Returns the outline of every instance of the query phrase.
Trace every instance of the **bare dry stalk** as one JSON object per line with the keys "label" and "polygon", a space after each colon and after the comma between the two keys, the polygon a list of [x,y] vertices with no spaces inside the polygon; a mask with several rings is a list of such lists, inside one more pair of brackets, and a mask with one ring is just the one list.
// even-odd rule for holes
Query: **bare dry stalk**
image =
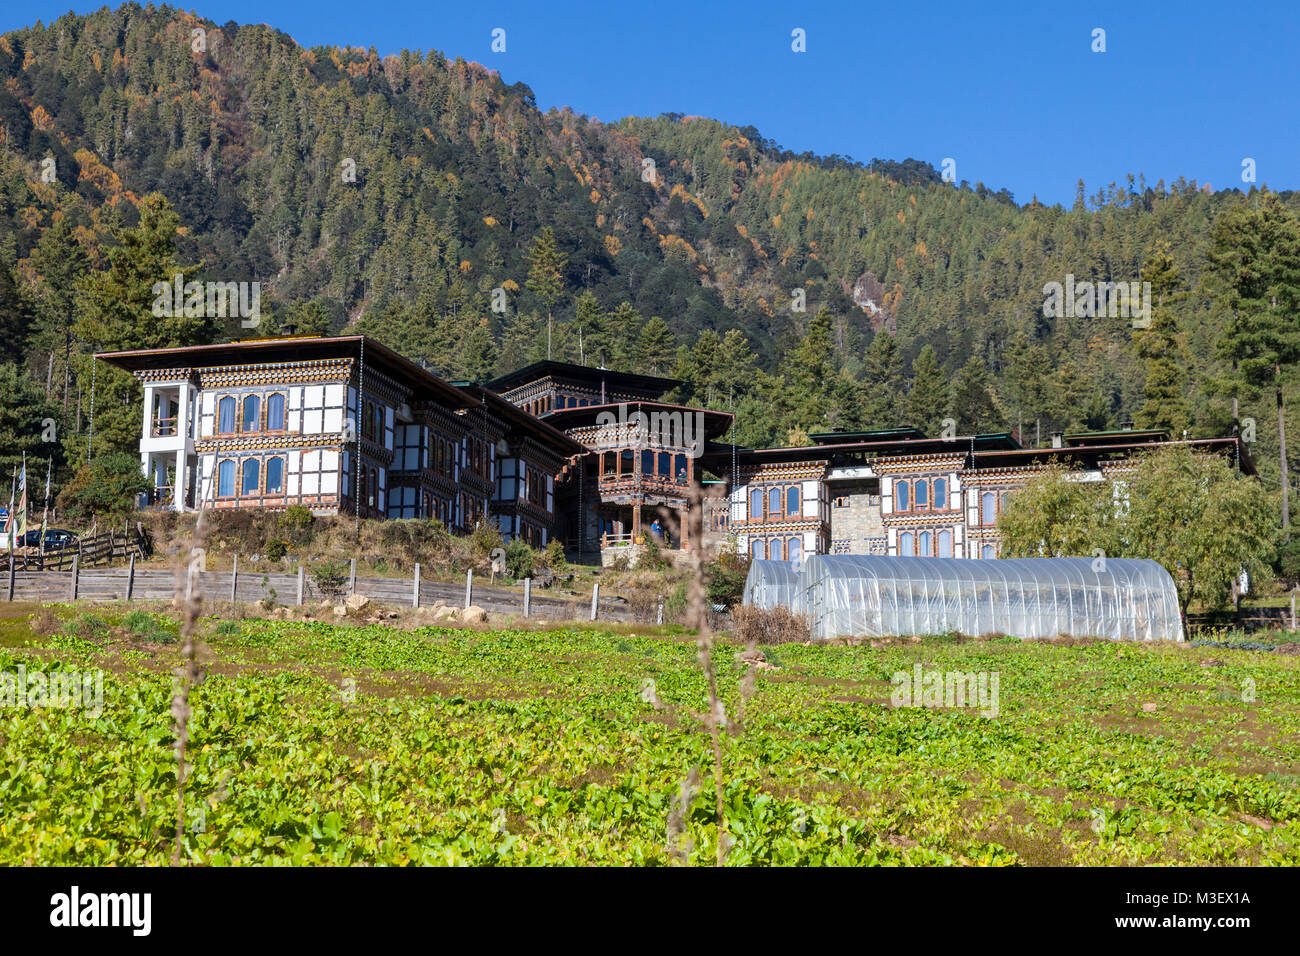
{"label": "bare dry stalk", "polygon": [[667,823],[667,849],[672,860],[679,865],[686,865],[695,845],[688,835],[687,822],[690,809],[699,781],[699,768],[695,766],[681,783],[678,796],[673,800]]}
{"label": "bare dry stalk", "polygon": [[171,712],[174,723],[174,749],[177,761],[177,794],[175,842],[172,857],[172,866],[180,865],[184,839],[185,787],[189,769],[186,757],[192,713],[190,693],[194,685],[202,682],[204,671],[198,662],[196,633],[202,598],[197,576],[206,541],[206,512],[201,507],[197,517],[188,557],[181,551],[181,560],[176,567],[176,597],[181,609],[181,666],[174,671],[175,678]]}
{"label": "bare dry stalk", "polygon": [[704,570],[705,556],[704,533],[704,495],[700,489],[693,488],[684,521],[688,524],[692,549],[689,554],[689,565],[687,619],[695,622],[697,630],[697,655],[706,679],[709,709],[706,719],[710,734],[714,761],[714,786],[718,819],[717,866],[723,866],[732,841],[727,830],[724,805],[722,733],[726,725],[725,707],[718,692],[716,670],[713,657],[714,640],[709,623],[709,605]]}

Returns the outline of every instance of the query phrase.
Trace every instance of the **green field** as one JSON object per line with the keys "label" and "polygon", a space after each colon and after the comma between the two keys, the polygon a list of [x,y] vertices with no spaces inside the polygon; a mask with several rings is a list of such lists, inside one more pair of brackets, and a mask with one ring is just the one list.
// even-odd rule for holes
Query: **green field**
{"label": "green field", "polygon": [[[723,778],[731,864],[1300,864],[1300,656],[1228,648],[934,639],[875,647],[785,645],[772,649],[744,705],[744,724],[723,737]],[[195,692],[186,860],[195,864],[669,864],[667,822],[684,777],[698,766],[702,788],[685,817],[690,863],[713,863],[718,832],[709,735],[698,714],[708,708],[693,637],[582,629],[498,631],[204,619],[201,627],[208,678]],[[0,707],[0,864],[166,864],[174,843],[176,777],[169,706],[179,651],[175,622],[109,607],[86,612],[63,607],[30,624],[30,605],[0,620],[0,672],[104,669],[102,715],[67,709]],[[890,707],[892,673],[927,669],[998,674],[999,714],[986,718],[969,708]],[[723,643],[718,650],[720,685],[733,723],[742,706],[740,648]],[[663,709],[643,699],[650,679]]]}

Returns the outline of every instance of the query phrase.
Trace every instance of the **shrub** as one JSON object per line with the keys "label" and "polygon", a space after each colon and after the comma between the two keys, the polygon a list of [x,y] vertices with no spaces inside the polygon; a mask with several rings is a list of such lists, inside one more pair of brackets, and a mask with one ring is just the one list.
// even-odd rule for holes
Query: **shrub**
{"label": "shrub", "polygon": [[136,511],[138,496],[152,488],[151,482],[142,474],[140,460],[136,455],[119,453],[100,456],[80,468],[56,498],[58,509],[65,518],[86,525],[97,519],[108,524],[120,524]]}
{"label": "shrub", "polygon": [[124,627],[136,635],[142,637],[153,629],[153,621],[149,614],[141,610],[133,610],[125,616],[122,623]]}
{"label": "shrub", "polygon": [[311,565],[310,572],[312,579],[318,590],[328,597],[339,597],[346,588],[348,582],[350,569],[348,562],[340,560],[318,560]]}
{"label": "shrub", "polygon": [[264,549],[264,555],[267,560],[274,561],[279,561],[283,559],[288,551],[289,542],[283,539],[277,538],[272,538],[266,542]]}
{"label": "shrub", "polygon": [[480,568],[485,570],[489,568],[493,553],[499,549],[504,550],[504,541],[496,526],[481,520],[475,527],[469,538],[472,559]]}
{"label": "shrub", "polygon": [[301,546],[309,543],[314,534],[315,517],[309,509],[301,505],[289,505],[279,517],[278,524],[291,543]]}
{"label": "shrub", "polygon": [[733,608],[731,614],[733,635],[742,643],[749,644],[768,645],[809,641],[811,636],[810,624],[806,616],[792,613],[787,607],[781,606],[762,608],[746,605],[740,605]]}
{"label": "shrub", "polygon": [[720,604],[730,609],[741,603],[749,567],[749,559],[731,548],[724,548],[715,560],[705,564],[703,569],[707,583],[706,593],[710,604]]}
{"label": "shrub", "polygon": [[543,566],[558,574],[563,572],[568,568],[562,543],[558,538],[552,538],[540,555],[539,563]]}
{"label": "shrub", "polygon": [[664,570],[670,567],[670,563],[664,556],[660,547],[652,537],[647,537],[644,545],[636,562],[637,569],[651,571]]}
{"label": "shrub", "polygon": [[527,543],[516,537],[505,550],[505,572],[509,577],[520,579],[531,576],[533,572],[535,552]]}

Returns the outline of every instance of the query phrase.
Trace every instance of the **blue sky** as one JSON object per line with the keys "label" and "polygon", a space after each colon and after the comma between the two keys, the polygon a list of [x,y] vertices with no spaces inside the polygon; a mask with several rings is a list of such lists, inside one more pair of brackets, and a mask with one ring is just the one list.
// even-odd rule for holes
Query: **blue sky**
{"label": "blue sky", "polygon": [[[758,128],[763,135],[793,150],[869,158],[954,160],[957,178],[1010,190],[1018,201],[1073,202],[1076,180],[1084,179],[1090,196],[1100,186],[1142,172],[1150,183],[1184,177],[1219,188],[1242,187],[1242,159],[1255,159],[1258,183],[1281,189],[1300,188],[1300,126],[1294,70],[1300,41],[1300,2],[1134,2],[917,4],[731,2],[686,4],[405,0],[388,3],[210,0],[193,9],[214,21],[269,22],[304,44],[372,45],[383,54],[410,47],[462,56],[497,69],[508,83],[527,82],[542,109],[564,106],[606,120],[665,112],[705,115]],[[31,0],[0,11],[0,31],[59,16],[69,4]],[[491,52],[492,30],[506,30],[506,52]],[[791,51],[793,29],[805,30],[807,52]],[[1105,29],[1105,53],[1092,52],[1095,28]],[[84,13],[103,4],[76,4],[71,9]]]}

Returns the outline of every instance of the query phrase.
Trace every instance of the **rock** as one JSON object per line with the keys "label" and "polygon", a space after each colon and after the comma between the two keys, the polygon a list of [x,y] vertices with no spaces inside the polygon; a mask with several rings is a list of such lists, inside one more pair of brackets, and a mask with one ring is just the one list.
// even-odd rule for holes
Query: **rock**
{"label": "rock", "polygon": [[390,620],[394,620],[399,618],[398,612],[394,611],[390,611],[384,616]]}
{"label": "rock", "polygon": [[346,609],[350,611],[358,611],[364,608],[371,603],[371,599],[365,595],[357,594],[353,594],[346,599],[345,604]]}
{"label": "rock", "polygon": [[756,648],[751,650],[746,650],[738,655],[740,661],[752,664],[766,662],[767,659],[765,653],[761,650]]}
{"label": "rock", "polygon": [[471,605],[460,612],[459,618],[464,623],[484,623],[487,619],[487,613],[483,608],[476,605]]}
{"label": "rock", "polygon": [[348,612],[346,605],[338,605],[333,608],[333,614],[337,617],[341,618],[346,616]]}
{"label": "rock", "polygon": [[1157,704],[1148,702],[1142,705],[1143,712],[1148,713],[1152,713],[1156,712],[1157,708]]}
{"label": "rock", "polygon": [[555,581],[555,573],[548,568],[539,568],[534,569],[533,578],[534,585],[546,588],[551,587]]}
{"label": "rock", "polygon": [[1223,662],[1217,659],[1212,658],[1201,661],[1200,666],[1203,667],[1221,667],[1226,666]]}
{"label": "rock", "polygon": [[433,617],[435,621],[454,620],[458,617],[458,612],[454,609],[443,604],[433,608]]}

